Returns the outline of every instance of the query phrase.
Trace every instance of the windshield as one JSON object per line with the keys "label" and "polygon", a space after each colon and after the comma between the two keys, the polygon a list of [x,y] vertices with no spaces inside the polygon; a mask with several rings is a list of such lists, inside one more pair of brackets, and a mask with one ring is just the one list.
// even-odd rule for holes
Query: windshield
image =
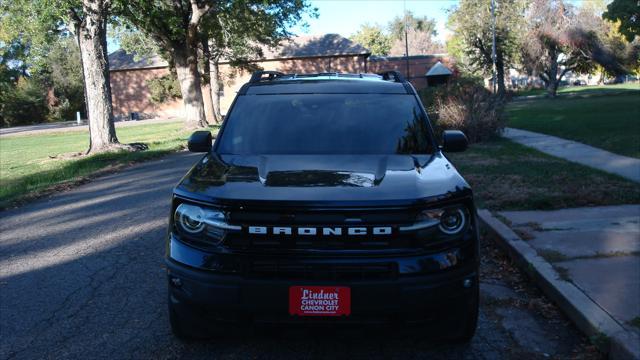
{"label": "windshield", "polygon": [[225,126],[217,151],[222,154],[254,155],[259,154],[422,154],[434,152],[430,139],[427,120],[424,116],[416,99],[411,95],[367,94],[289,94],[287,95],[267,95],[239,96]]}

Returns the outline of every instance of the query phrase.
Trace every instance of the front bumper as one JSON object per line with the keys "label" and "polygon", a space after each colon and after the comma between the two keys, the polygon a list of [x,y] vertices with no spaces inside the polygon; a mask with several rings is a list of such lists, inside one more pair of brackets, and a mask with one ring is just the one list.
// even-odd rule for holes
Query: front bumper
{"label": "front bumper", "polygon": [[[223,272],[230,269],[228,262],[183,243],[173,237],[169,241],[168,257],[166,261],[168,272],[170,301],[174,310],[181,317],[204,318],[224,322],[283,323],[321,323],[325,322],[364,323],[386,323],[390,322],[419,323],[433,320],[441,314],[450,320],[451,312],[445,310],[463,308],[472,298],[477,287],[478,275],[477,244],[471,243],[465,249],[451,249],[447,252],[427,255],[387,257],[383,259],[329,259],[315,260],[323,262],[392,261],[398,264],[398,276],[388,279],[312,279],[256,278],[232,271]],[[289,287],[294,285],[315,286],[346,286],[351,288],[351,315],[347,317],[321,318],[289,316]],[[204,266],[218,271],[202,270]]]}

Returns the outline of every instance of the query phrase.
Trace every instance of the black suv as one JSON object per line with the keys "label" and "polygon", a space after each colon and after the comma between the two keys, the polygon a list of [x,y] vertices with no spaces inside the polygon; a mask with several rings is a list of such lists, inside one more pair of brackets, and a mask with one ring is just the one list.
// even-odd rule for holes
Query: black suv
{"label": "black suv", "polygon": [[478,313],[478,226],[471,188],[442,153],[465,150],[467,137],[459,131],[445,131],[439,147],[426,113],[414,88],[395,71],[382,74],[287,74],[259,71],[240,90],[213,145],[210,131],[197,131],[189,138],[189,150],[207,153],[174,188],[166,258],[168,273],[170,322],[174,334],[181,337],[201,337],[226,330],[233,323],[415,323],[438,324],[438,331],[458,340],[469,340],[475,332]]}

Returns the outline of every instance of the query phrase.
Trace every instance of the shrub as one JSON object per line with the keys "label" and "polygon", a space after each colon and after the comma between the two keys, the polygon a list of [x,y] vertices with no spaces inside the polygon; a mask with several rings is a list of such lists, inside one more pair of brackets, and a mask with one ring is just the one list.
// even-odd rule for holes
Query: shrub
{"label": "shrub", "polygon": [[48,114],[48,110],[46,102],[46,93],[42,86],[39,82],[29,78],[21,77],[14,87],[10,87],[0,95],[0,118],[2,121],[2,126],[12,126],[36,123],[42,122],[46,120]]}
{"label": "shrub", "polygon": [[175,99],[181,98],[181,94],[179,82],[174,74],[170,72],[170,74],[160,77],[147,80],[147,86],[149,87],[151,99],[154,103],[158,104]]}
{"label": "shrub", "polygon": [[503,115],[504,101],[490,92],[476,79],[462,77],[453,79],[447,85],[424,89],[420,94],[439,135],[444,130],[460,130],[464,132],[472,143],[485,141],[495,137],[502,131],[505,125],[505,120]]}
{"label": "shrub", "polygon": [[79,111],[85,115],[84,83],[79,49],[73,38],[60,38],[52,44],[46,57],[46,63],[41,65],[36,74],[41,78],[41,82],[54,91],[48,93],[49,111],[49,121],[57,121],[74,120],[76,117],[76,112]]}
{"label": "shrub", "polygon": [[[59,121],[72,120],[75,118],[75,114],[76,108],[72,108],[70,103],[68,99],[64,98],[60,99],[57,99],[55,105],[50,105],[49,110],[49,121]],[[82,108],[77,110],[83,110]]]}

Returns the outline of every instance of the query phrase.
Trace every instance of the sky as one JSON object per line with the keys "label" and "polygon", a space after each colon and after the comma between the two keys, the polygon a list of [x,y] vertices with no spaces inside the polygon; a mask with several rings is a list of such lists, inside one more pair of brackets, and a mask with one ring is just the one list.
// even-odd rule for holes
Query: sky
{"label": "sky", "polygon": [[[318,18],[311,18],[307,15],[304,19],[309,26],[305,29],[299,25],[292,28],[293,33],[300,35],[318,35],[330,33],[337,33],[347,38],[357,31],[363,23],[378,24],[384,26],[395,17],[402,15],[405,8],[417,16],[426,16],[436,21],[437,39],[443,43],[450,32],[446,29],[447,11],[458,4],[458,0],[310,0],[311,6],[318,9]],[[116,51],[120,46],[112,39],[108,40],[108,52]],[[583,1],[590,0],[567,0],[575,5],[579,5]]]}
{"label": "sky", "polygon": [[[395,17],[403,13],[404,6],[418,16],[427,16],[437,21],[438,40],[443,40],[446,33],[445,26],[447,15],[445,10],[457,4],[459,0],[336,0],[310,0],[311,6],[318,9],[319,18],[311,18],[307,16],[303,19],[310,25],[306,30],[300,26],[296,26],[292,29],[293,33],[300,35],[318,35],[330,33],[337,33],[343,36],[347,37],[356,32],[364,23],[385,25]],[[119,46],[113,39],[108,39],[108,53],[118,50]]]}
{"label": "sky", "polygon": [[[319,17],[315,19],[306,18],[310,28],[305,33],[298,25],[293,29],[294,33],[317,35],[329,33],[337,33],[343,36],[348,37],[359,29],[363,23],[376,24],[385,26],[389,21],[403,13],[405,8],[417,16],[426,16],[435,20],[437,24],[438,40],[444,43],[449,32],[446,28],[446,22],[448,15],[447,11],[458,4],[458,0],[310,0],[311,6],[318,8]],[[566,0],[573,4],[579,6],[583,0]]]}
{"label": "sky", "polygon": [[[311,6],[318,8],[319,17],[315,19],[308,17],[304,18],[309,25],[307,34],[316,35],[331,33],[337,33],[343,36],[347,37],[356,32],[364,23],[384,25],[397,16],[401,16],[405,8],[418,16],[426,16],[435,20],[437,24],[438,39],[444,42],[447,33],[446,28],[447,10],[458,4],[458,0],[341,0],[311,0]],[[298,34],[306,34],[300,26],[296,26],[293,31]]]}

